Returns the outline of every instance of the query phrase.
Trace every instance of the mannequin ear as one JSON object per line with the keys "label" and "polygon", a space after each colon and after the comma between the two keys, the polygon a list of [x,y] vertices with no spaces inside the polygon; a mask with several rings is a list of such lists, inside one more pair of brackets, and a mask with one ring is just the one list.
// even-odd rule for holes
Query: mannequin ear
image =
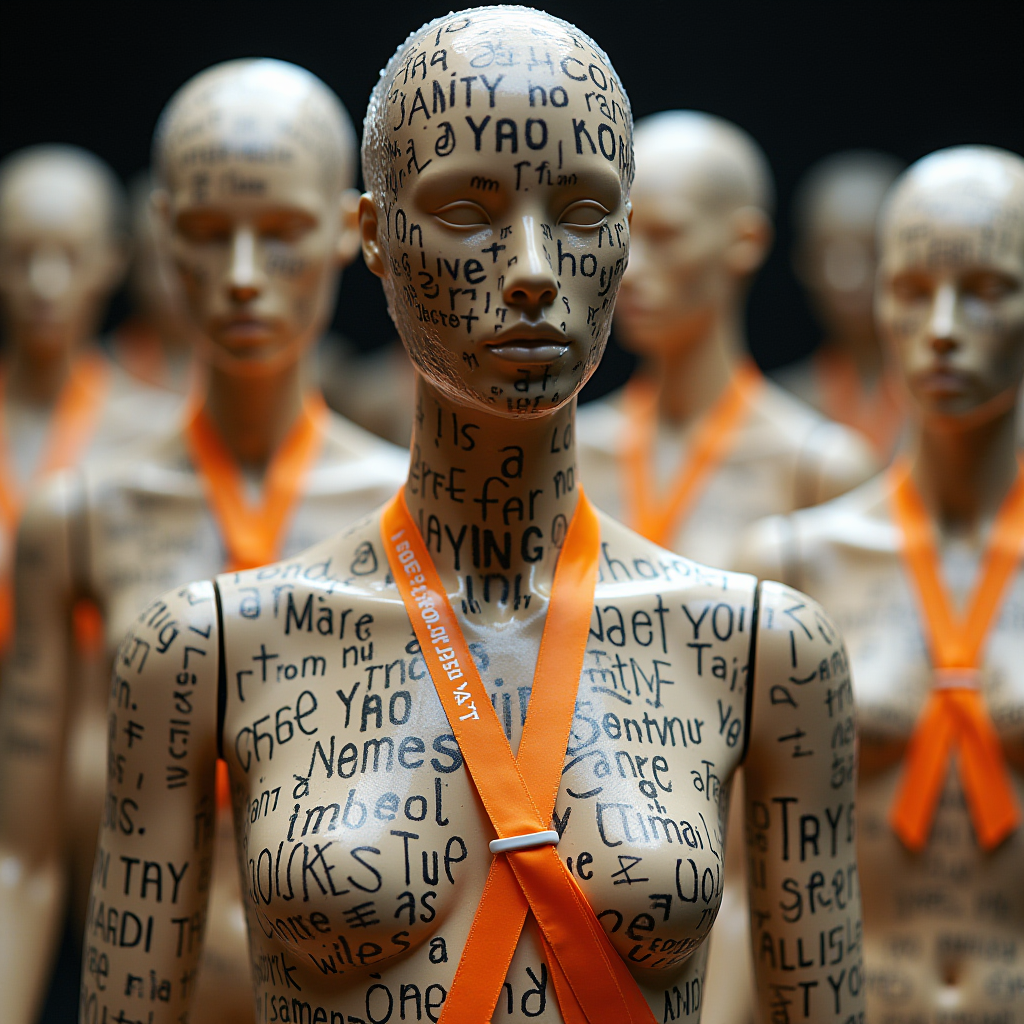
{"label": "mannequin ear", "polygon": [[170,224],[170,197],[165,188],[156,188],[150,194],[150,208],[157,230],[164,232],[168,231]]}
{"label": "mannequin ear", "polygon": [[386,263],[381,250],[378,232],[379,225],[377,208],[371,193],[365,193],[360,198],[358,208],[359,230],[364,261],[369,270],[375,275],[381,278],[385,278],[387,270]]}
{"label": "mannequin ear", "polygon": [[339,203],[339,231],[336,249],[337,262],[342,267],[348,266],[355,259],[360,247],[359,207],[360,195],[357,189],[346,189],[341,195]]}
{"label": "mannequin ear", "polygon": [[737,276],[746,277],[758,269],[764,261],[770,249],[774,236],[772,225],[766,213],[755,206],[739,207],[732,215],[734,238],[728,249],[726,258],[729,266]]}

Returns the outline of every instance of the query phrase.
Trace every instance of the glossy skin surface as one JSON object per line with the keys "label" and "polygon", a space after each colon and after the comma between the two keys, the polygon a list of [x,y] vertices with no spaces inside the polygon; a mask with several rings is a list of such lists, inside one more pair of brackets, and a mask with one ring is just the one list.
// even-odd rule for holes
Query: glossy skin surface
{"label": "glossy skin surface", "polygon": [[[890,502],[891,482],[883,476],[831,504],[757,525],[744,543],[746,566],[782,577],[829,606],[849,643],[860,725],[859,860],[864,892],[868,1019],[896,1024],[961,1019],[1024,1020],[1020,988],[1024,910],[1019,882],[1024,845],[1020,830],[992,852],[979,849],[957,771],[949,772],[928,846],[920,856],[905,851],[887,822],[908,741],[933,682],[916,594],[905,576]],[[892,194],[885,223],[878,300],[879,324],[890,342],[911,396],[910,466],[936,529],[944,582],[960,610],[971,597],[995,512],[1015,474],[1014,401],[1024,374],[1024,161],[1003,151],[964,147],[935,154],[909,169]],[[1024,573],[1011,580],[982,654],[980,689],[1002,743],[1018,802],[1024,799],[1021,720],[1024,701],[1022,610]]]}
{"label": "glossy skin surface", "polygon": [[[743,309],[748,282],[764,259],[771,241],[771,183],[768,168],[756,144],[742,130],[720,119],[693,111],[671,111],[643,119],[637,130],[637,177],[632,196],[631,252],[615,320],[624,344],[644,359],[644,371],[657,383],[659,417],[651,468],[660,493],[664,493],[688,455],[696,425],[727,386],[744,354]],[[874,461],[859,438],[828,423],[771,385],[760,390],[724,459],[710,477],[689,518],[681,522],[670,546],[682,554],[715,564],[731,566],[738,532],[761,516],[827,500],[862,482],[874,470]],[[596,504],[617,517],[625,512],[620,454],[627,428],[618,395],[588,405],[581,413],[581,465]]]}
{"label": "glossy skin surface", "polygon": [[[229,765],[252,948],[257,1019],[438,1019],[484,883],[491,836],[387,569],[375,514],[287,563],[171,592],[142,615],[120,651],[111,711],[143,733],[130,748],[122,727],[112,738],[111,756],[124,758],[124,780],[111,785],[114,801],[133,800],[132,826],[103,832],[94,899],[153,919],[150,949],[122,948],[97,924],[96,939],[109,954],[109,982],[85,977],[83,1021],[142,1005],[158,1020],[175,1020],[187,1007],[206,893],[203,865],[210,853],[213,760],[217,744],[217,651],[222,648],[226,704],[221,738]],[[361,203],[364,258],[383,279],[399,330],[420,372],[407,499],[451,599],[513,749],[518,746],[558,550],[577,497],[573,400],[606,342],[617,276],[628,251],[629,105],[588,107],[587,91],[622,95],[606,57],[574,29],[538,12],[499,7],[450,15],[415,34],[392,62],[370,108],[364,163],[370,192]],[[687,563],[602,518],[600,575],[582,679],[572,739],[555,811],[571,868],[659,1018],[699,1020],[706,938],[721,899],[722,832],[732,777],[748,733],[757,782],[748,792],[765,858],[756,901],[776,921],[783,878],[826,866],[845,873],[850,866],[849,786],[807,769],[832,728],[823,700],[772,705],[771,685],[786,685],[795,658],[813,692],[828,689],[819,666],[846,680],[841,641],[822,613],[780,586],[762,588],[756,666],[749,666],[755,581]],[[533,926],[527,925],[492,1019],[562,1019]],[[834,998],[824,969],[799,972],[815,1020],[843,1020],[861,1008],[847,981],[860,956],[855,945],[838,952]],[[184,786],[166,788],[164,732],[177,713],[162,681],[178,674],[190,697]],[[826,805],[843,818],[834,839],[796,860],[777,799],[784,796],[824,823]],[[530,138],[543,149],[528,101],[539,67],[544,74],[546,150],[553,181],[515,177]],[[167,906],[120,873],[121,856],[164,862],[181,881]],[[167,1004],[138,1004],[119,995],[127,978],[151,970],[167,982]],[[829,916],[856,937],[859,919],[856,895]],[[817,942],[817,922],[778,923],[779,935]],[[434,80],[441,82],[452,139],[432,113]],[[794,977],[764,970],[762,1005]],[[792,743],[794,725],[818,745],[806,758]],[[600,213],[594,225],[565,219]],[[470,110],[461,110],[475,74]]]}
{"label": "glossy skin surface", "polygon": [[[65,842],[71,852],[74,907],[83,924],[94,919],[95,906],[86,907],[98,828],[109,818],[108,787],[122,772],[104,756],[110,726],[106,706],[117,645],[141,610],[164,590],[223,569],[229,555],[179,427],[124,457],[60,475],[35,494],[20,537],[17,585],[20,614],[15,655],[4,696],[3,844],[14,881],[0,904],[2,913],[34,924],[22,930],[22,960],[13,957],[0,988],[11,994],[4,1019],[29,1021],[40,981],[24,968],[28,958],[45,966],[51,940],[39,925],[52,910],[40,881],[59,887],[59,858]],[[355,252],[359,235],[344,223],[345,169],[339,155],[354,148],[351,130],[336,98],[319,80],[293,65],[250,61],[221,66],[193,79],[172,102],[160,149],[167,191],[157,195],[156,209],[173,238],[184,223],[187,237],[176,239],[179,260],[191,275],[193,330],[220,330],[197,354],[206,379],[205,407],[229,447],[241,436],[244,443],[230,452],[243,470],[249,500],[260,500],[277,439],[289,433],[307,390],[308,350],[327,318],[340,269]],[[281,554],[302,550],[345,523],[379,506],[400,484],[407,462],[405,455],[336,417],[329,418],[320,450],[280,536]],[[194,1022],[252,1020],[246,940],[229,835],[217,852],[209,939]],[[103,611],[105,628],[98,670],[84,677],[70,645],[71,607],[79,597],[90,597]],[[242,142],[281,154],[289,173],[265,176],[234,146],[238,121],[244,122]],[[296,194],[303,196],[302,230],[268,240],[253,235],[252,224],[283,223],[295,214]],[[107,951],[85,932],[85,968],[98,978]],[[59,802],[65,813],[34,817],[39,828],[25,829],[26,814]],[[196,150],[219,155],[216,162],[181,171]],[[237,352],[227,318],[243,324],[244,343]],[[218,229],[196,237],[196,213]],[[268,93],[262,117],[252,117],[253,98]],[[208,180],[201,207],[192,201],[204,174]],[[36,900],[45,906],[32,916],[24,908]],[[292,112],[282,111],[282,94],[292,101]],[[229,183],[248,182],[241,195]]]}

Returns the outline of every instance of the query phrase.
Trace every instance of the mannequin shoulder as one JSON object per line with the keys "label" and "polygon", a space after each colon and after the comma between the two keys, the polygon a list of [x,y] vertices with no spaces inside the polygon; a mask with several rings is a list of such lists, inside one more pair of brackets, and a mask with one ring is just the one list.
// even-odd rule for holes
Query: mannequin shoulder
{"label": "mannequin shoulder", "polygon": [[261,603],[279,603],[283,592],[299,589],[316,591],[326,599],[341,592],[352,599],[400,601],[381,540],[381,509],[377,509],[327,539],[284,560],[254,569],[218,575],[216,582],[226,619],[236,612],[246,617],[243,606],[257,594]]}
{"label": "mannequin shoulder", "polygon": [[822,504],[783,515],[771,516],[756,522],[746,529],[740,538],[736,563],[742,571],[764,579],[789,581],[806,578],[808,567],[817,564],[842,549],[854,550],[863,554],[896,552],[898,541],[889,512],[889,487],[885,473],[877,475],[849,492]]}
{"label": "mannequin shoulder", "polygon": [[795,456],[799,493],[804,497],[802,504],[817,504],[847,492],[872,477],[879,469],[877,460],[867,440],[850,428],[828,419],[769,379],[758,396],[752,428],[767,432],[766,441],[772,435]]}
{"label": "mannequin shoulder", "polygon": [[141,437],[89,458],[83,464],[80,471],[87,500],[92,508],[120,493],[195,497],[202,494],[202,489],[188,456],[180,428],[174,427],[157,434]]}
{"label": "mannequin shoulder", "polygon": [[603,513],[599,513],[601,533],[597,597],[633,594],[639,596],[657,594],[665,600],[698,600],[704,598],[751,604],[757,581],[751,575],[704,565],[660,547]]}

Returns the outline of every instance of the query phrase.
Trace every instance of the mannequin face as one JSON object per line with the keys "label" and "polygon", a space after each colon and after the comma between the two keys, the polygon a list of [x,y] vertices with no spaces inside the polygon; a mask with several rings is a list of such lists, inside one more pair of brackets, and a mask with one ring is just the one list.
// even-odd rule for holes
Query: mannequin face
{"label": "mannequin face", "polygon": [[393,318],[416,366],[432,385],[463,402],[511,415],[545,412],[575,396],[599,360],[608,336],[617,287],[630,249],[625,182],[632,159],[630,123],[626,104],[608,63],[583,42],[575,43],[544,18],[506,12],[499,23],[492,15],[454,16],[440,29],[441,45],[434,45],[437,30],[422,38],[385,97],[384,129],[390,154],[390,190],[364,197],[361,207],[364,253],[369,268],[383,278]]}
{"label": "mannequin face", "polygon": [[924,414],[955,418],[1001,410],[1014,403],[1024,371],[1024,176],[1019,172],[1017,186],[1001,196],[965,187],[963,177],[942,188],[907,182],[898,195],[886,229],[879,278],[877,308],[879,323],[896,355],[912,398]]}
{"label": "mannequin face", "polygon": [[41,155],[12,170],[0,192],[0,300],[7,342],[30,357],[49,359],[71,351],[90,338],[98,326],[106,301],[120,278],[124,262],[123,244],[111,234],[111,198],[106,185],[91,166],[63,153],[52,158]]}
{"label": "mannequin face", "polygon": [[822,324],[833,339],[863,340],[875,345],[874,292],[878,259],[875,231],[879,212],[886,193],[898,176],[899,164],[881,154],[862,157],[853,154],[845,157],[841,155],[811,172],[810,194],[805,197],[793,268],[809,293]]}
{"label": "mannequin face", "polygon": [[[353,257],[358,240],[354,218],[356,196],[328,185],[319,155],[293,139],[316,130],[316,125],[288,125],[291,135],[281,131],[278,120],[255,111],[245,120],[236,110],[219,110],[215,99],[200,91],[181,118],[191,118],[196,130],[171,137],[163,159],[169,175],[165,193],[156,193],[156,202],[166,221],[171,256],[178,273],[190,319],[199,332],[206,357],[226,372],[260,374],[296,361],[322,331],[332,308],[340,267]],[[274,156],[257,162],[245,157],[255,148]],[[241,141],[231,133],[234,124],[245,123],[246,133]]]}
{"label": "mannequin face", "polygon": [[617,311],[617,328],[626,347],[644,356],[666,355],[685,350],[706,336],[723,311],[738,302],[745,279],[764,259],[771,234],[767,216],[754,206],[729,201],[715,194],[714,183],[717,167],[732,156],[728,141],[715,139],[713,132],[697,146],[673,136],[673,126],[654,126],[637,135],[637,177],[633,189],[632,253]]}

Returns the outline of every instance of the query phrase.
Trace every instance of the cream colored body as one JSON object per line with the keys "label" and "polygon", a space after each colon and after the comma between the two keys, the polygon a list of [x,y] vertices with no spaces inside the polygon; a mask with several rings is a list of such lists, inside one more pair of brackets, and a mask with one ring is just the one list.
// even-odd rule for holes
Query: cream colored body
{"label": "cream colored body", "polygon": [[[670,546],[674,551],[718,565],[734,566],[738,538],[746,527],[764,516],[816,504],[843,493],[865,480],[873,461],[860,438],[847,429],[825,419],[784,393],[779,387],[767,380],[754,397],[750,413],[742,422],[724,459],[709,475],[688,515],[681,518]],[[611,515],[625,519],[628,508],[620,453],[629,428],[621,409],[621,395],[584,405],[579,416],[581,470],[593,501]],[[685,461],[697,422],[674,426],[661,421],[651,462],[659,490],[653,501],[662,501]]]}
{"label": "cream colored body", "polygon": [[[23,790],[30,806],[38,806],[55,787],[65,794],[65,810],[52,821],[54,849],[66,841],[72,872],[72,903],[77,921],[84,925],[89,881],[106,785],[107,695],[116,646],[141,609],[163,590],[225,565],[226,553],[199,479],[186,454],[179,433],[135,449],[130,455],[57,476],[33,498],[19,542],[22,570],[16,580],[19,617],[17,648],[5,684],[7,736],[44,736],[45,751],[11,751],[4,769],[8,785]],[[336,527],[380,505],[400,483],[405,465],[403,454],[337,418],[331,418],[327,440],[284,538],[282,552],[301,550]],[[241,935],[215,949],[209,995],[218,997],[221,1010],[246,1020],[247,988]],[[83,673],[71,644],[70,612],[76,598],[95,600],[105,619],[105,653],[102,664]],[[16,834],[6,829],[4,844],[10,856],[27,859],[26,870],[38,868]],[[44,724],[38,720],[39,703],[45,700],[65,713]],[[53,780],[54,752],[65,745],[68,751],[61,781]],[[233,872],[218,876],[219,885],[235,889]],[[233,962],[230,971],[215,972],[219,961]],[[222,899],[225,915],[231,915],[231,899]],[[97,953],[87,942],[86,961]]]}
{"label": "cream colored body", "polygon": [[[122,648],[111,709],[117,720],[109,801],[119,814],[102,833],[88,939],[110,962],[105,994],[88,976],[85,1014],[144,1006],[169,1021],[186,1005],[182,983],[200,950],[186,923],[203,912],[202,865],[210,856],[212,768],[216,742],[217,642],[223,637],[228,694],[223,737],[229,763],[256,981],[257,1021],[339,1015],[368,1021],[422,1005],[422,1019],[438,1019],[491,859],[485,845],[493,833],[482,814],[392,584],[388,586],[376,517],[280,567],[218,580],[224,617],[218,627],[211,586],[202,583],[151,606]],[[743,676],[749,652],[752,580],[705,569],[665,553],[603,518],[602,576],[564,779],[556,805],[561,847],[659,1019],[698,1019],[706,937],[720,902],[727,794],[747,726]],[[748,816],[771,825],[751,838],[765,845],[754,906],[767,912],[789,949],[817,950],[823,926],[807,914],[795,928],[779,921],[782,878],[795,876],[803,887],[816,869],[856,886],[847,780],[830,785],[825,751],[833,728],[852,722],[849,702],[831,721],[823,710],[827,691],[849,689],[842,648],[823,614],[791,592],[769,585],[762,595],[750,761],[759,782],[748,785]],[[503,630],[467,628],[487,687],[516,747],[545,608],[534,594],[534,608]],[[813,1020],[844,1020],[859,1004],[845,986],[859,992],[859,932],[853,895],[844,911],[829,907],[826,925],[839,930],[825,960],[833,966],[784,975],[784,967],[760,972],[767,1011],[770,983],[805,982]],[[494,1020],[561,1019],[531,930],[520,941]],[[833,838],[802,858],[784,845],[776,798],[787,797],[827,829],[824,808],[841,822]],[[166,726],[174,700],[160,681],[181,672],[188,646],[188,716],[180,738],[187,785],[168,791]],[[122,856],[189,866],[174,900],[160,903],[125,884]],[[801,676],[830,664],[836,675],[810,684],[821,699],[773,707],[771,686],[788,686],[791,635]],[[151,955],[111,942],[111,911],[153,921]],[[172,980],[168,1006],[121,995],[126,975],[149,976]],[[130,720],[145,733],[130,749],[124,734]],[[839,992],[840,1012],[835,1014],[829,974]],[[706,643],[699,675],[694,642]]]}
{"label": "cream colored body", "polygon": [[[909,739],[931,685],[931,671],[917,605],[901,563],[899,535],[890,513],[888,477],[882,476],[832,503],[760,524],[746,541],[753,553],[746,563],[807,592],[829,609],[846,639],[854,672],[860,736],[859,829],[858,856],[864,892],[865,953],[869,1020],[945,1020],[958,1014],[983,1015],[990,1019],[1016,1020],[1024,1005],[1019,979],[1024,975],[1024,892],[1019,883],[1024,840],[1020,830],[991,854],[979,849],[956,770],[949,772],[928,848],[921,856],[908,853],[887,823]],[[1017,574],[983,653],[981,684],[986,704],[1002,739],[1018,800],[1024,802],[1024,672],[1024,573]],[[958,608],[963,608],[975,583],[984,537],[977,534],[945,542],[942,553],[943,575]],[[845,770],[851,748],[838,732],[833,752],[835,772]]]}

